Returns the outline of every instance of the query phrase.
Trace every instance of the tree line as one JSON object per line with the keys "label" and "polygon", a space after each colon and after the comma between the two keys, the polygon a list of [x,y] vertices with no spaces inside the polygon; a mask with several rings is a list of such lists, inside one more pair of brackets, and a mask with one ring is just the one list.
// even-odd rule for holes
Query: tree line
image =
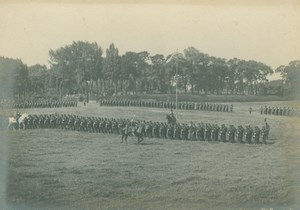
{"label": "tree line", "polygon": [[[105,51],[105,58],[103,54],[103,50],[96,42],[78,41],[65,46],[49,51],[49,69],[44,65],[27,66],[19,60],[0,57],[1,69],[1,86],[9,87],[12,93],[19,97],[29,95],[52,95],[62,96],[68,94],[85,94],[88,101],[91,93],[97,98],[105,96],[133,94],[174,93],[176,88],[181,92],[193,94],[235,94],[266,95],[268,84],[267,76],[274,73],[273,69],[264,63],[252,60],[244,60],[236,58],[227,60],[203,53],[193,47],[188,47],[181,53],[176,53],[166,56],[160,54],[150,55],[148,51],[136,52],[129,51],[121,56],[117,47],[112,43]],[[295,90],[299,87],[300,61],[292,61],[286,66],[280,66],[274,70],[282,75],[282,83],[278,94],[285,94],[286,90]]]}

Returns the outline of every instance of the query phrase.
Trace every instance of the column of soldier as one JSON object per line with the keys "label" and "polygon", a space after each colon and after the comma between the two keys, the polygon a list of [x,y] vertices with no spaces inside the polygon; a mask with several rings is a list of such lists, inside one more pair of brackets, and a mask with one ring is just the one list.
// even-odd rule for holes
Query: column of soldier
{"label": "column of soldier", "polygon": [[[175,109],[177,103],[173,102],[166,101],[146,100],[112,100],[108,99],[110,100],[102,100],[99,102],[100,106],[130,106],[145,107],[158,108]],[[210,103],[206,103],[186,102],[178,102],[178,109],[191,110],[213,111],[222,112],[232,112],[233,110],[233,105],[224,104]]]}
{"label": "column of soldier", "polygon": [[76,101],[78,100],[64,100],[60,101],[56,100],[48,100],[44,99],[46,100],[29,101],[17,102],[10,101],[9,103],[0,103],[0,108],[4,109],[6,108],[21,109],[40,108],[49,108],[68,107],[76,107],[78,102]]}
{"label": "column of soldier", "polygon": [[261,129],[256,126],[253,128],[249,126],[244,127],[240,125],[236,128],[233,124],[228,127],[224,124],[220,126],[216,124],[200,123],[195,124],[191,122],[189,125],[184,123],[178,123],[174,125],[170,125],[166,123],[139,120],[121,119],[94,117],[85,117],[73,115],[64,115],[53,114],[49,115],[30,115],[26,121],[25,120],[26,129],[45,128],[63,129],[74,130],[84,132],[106,133],[117,134],[122,134],[126,128],[136,129],[140,129],[144,137],[153,138],[184,140],[205,141],[215,141],[237,143],[266,143],[269,135],[270,128],[267,123]]}
{"label": "column of soldier", "polygon": [[271,115],[288,116],[300,116],[299,110],[296,110],[293,108],[290,109],[289,107],[277,107],[265,106],[260,108],[260,112],[263,116],[263,114],[267,115]]}

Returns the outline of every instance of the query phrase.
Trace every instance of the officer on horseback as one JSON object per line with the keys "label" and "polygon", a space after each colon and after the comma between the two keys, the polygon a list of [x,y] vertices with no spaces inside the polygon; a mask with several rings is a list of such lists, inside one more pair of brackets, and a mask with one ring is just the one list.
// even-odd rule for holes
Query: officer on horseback
{"label": "officer on horseback", "polygon": [[172,107],[171,110],[170,116],[173,118],[174,116],[175,118]]}
{"label": "officer on horseback", "polygon": [[19,111],[17,110],[16,109],[15,115],[16,116],[14,116],[18,123],[18,121],[21,115]]}
{"label": "officer on horseback", "polygon": [[171,113],[166,115],[166,116],[168,123],[168,124],[175,125],[176,123],[176,118],[173,112],[173,110],[171,107]]}
{"label": "officer on horseback", "polygon": [[16,110],[15,115],[16,116],[14,116],[17,123],[16,127],[17,126],[18,129],[19,127],[19,119],[21,116],[20,112],[18,111],[20,110]]}

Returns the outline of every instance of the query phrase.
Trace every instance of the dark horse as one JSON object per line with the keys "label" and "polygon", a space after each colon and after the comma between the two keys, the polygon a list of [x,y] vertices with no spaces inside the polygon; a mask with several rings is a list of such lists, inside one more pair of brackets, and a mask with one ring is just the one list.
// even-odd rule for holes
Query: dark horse
{"label": "dark horse", "polygon": [[167,121],[169,125],[175,125],[176,123],[176,117],[175,116],[171,114],[167,114],[166,117]]}
{"label": "dark horse", "polygon": [[137,137],[138,139],[138,144],[143,141],[143,133],[141,127],[135,128],[137,127],[127,127],[126,129],[126,127],[122,129],[122,140],[121,142],[122,144],[124,139],[127,144],[127,140],[128,136],[133,136],[133,135]]}

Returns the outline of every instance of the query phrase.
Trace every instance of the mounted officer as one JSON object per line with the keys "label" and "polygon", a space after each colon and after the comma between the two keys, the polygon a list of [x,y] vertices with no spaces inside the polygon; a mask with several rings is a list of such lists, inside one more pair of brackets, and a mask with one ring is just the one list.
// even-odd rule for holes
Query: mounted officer
{"label": "mounted officer", "polygon": [[166,116],[168,123],[169,124],[173,125],[176,124],[176,118],[173,112],[173,109],[171,109],[171,113],[166,115]]}

